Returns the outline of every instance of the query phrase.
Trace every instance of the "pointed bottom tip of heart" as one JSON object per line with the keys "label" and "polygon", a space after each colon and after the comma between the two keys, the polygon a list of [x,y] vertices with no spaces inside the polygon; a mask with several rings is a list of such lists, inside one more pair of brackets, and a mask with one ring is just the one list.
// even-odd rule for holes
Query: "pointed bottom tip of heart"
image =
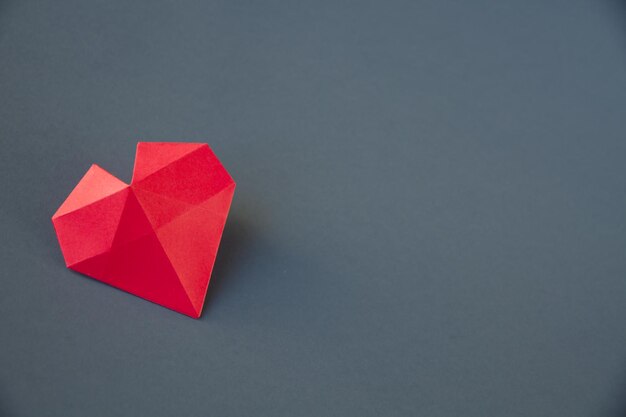
{"label": "pointed bottom tip of heart", "polygon": [[77,262],[69,264],[66,261],[66,268],[74,272],[87,277],[111,287],[115,288],[149,302],[165,308],[169,310],[180,314],[198,321],[202,317],[203,306],[200,307],[200,311],[190,311],[186,309],[177,309],[170,306],[164,305],[155,301],[143,297],[118,287],[107,282],[85,273],[85,272],[78,269],[75,267],[81,262]]}

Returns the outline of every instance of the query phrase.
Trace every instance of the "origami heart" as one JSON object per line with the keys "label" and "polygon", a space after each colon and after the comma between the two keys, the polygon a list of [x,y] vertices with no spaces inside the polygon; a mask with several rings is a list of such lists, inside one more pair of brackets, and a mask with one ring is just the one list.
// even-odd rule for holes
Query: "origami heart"
{"label": "origami heart", "polygon": [[234,181],[207,145],[198,143],[155,143],[139,142],[137,149],[132,181],[128,185],[96,165],[92,166],[53,216],[52,220],[67,267],[118,288],[196,319],[200,316],[215,259],[235,188]]}

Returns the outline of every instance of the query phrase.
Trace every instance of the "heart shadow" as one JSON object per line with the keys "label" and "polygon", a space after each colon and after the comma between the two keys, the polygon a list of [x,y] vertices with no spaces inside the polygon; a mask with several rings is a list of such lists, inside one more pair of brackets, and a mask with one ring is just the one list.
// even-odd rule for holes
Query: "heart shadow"
{"label": "heart shadow", "polygon": [[209,316],[212,308],[222,293],[223,293],[230,287],[236,286],[233,280],[240,276],[238,273],[245,261],[253,252],[254,241],[256,240],[258,226],[251,223],[248,216],[245,216],[231,209],[222,237],[210,280],[203,311],[199,320],[202,320]]}

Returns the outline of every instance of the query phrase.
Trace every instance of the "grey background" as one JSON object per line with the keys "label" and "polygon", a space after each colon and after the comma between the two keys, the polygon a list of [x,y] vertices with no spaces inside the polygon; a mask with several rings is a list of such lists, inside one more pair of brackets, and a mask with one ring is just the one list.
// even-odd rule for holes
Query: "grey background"
{"label": "grey background", "polygon": [[[409,1],[399,2],[83,1],[0,1],[0,176],[2,185],[0,227],[0,416],[29,416],[624,416],[626,412],[626,5],[619,1]],[[202,318],[198,322],[66,270],[49,219],[92,162],[129,181],[137,140],[208,141],[239,184]]]}

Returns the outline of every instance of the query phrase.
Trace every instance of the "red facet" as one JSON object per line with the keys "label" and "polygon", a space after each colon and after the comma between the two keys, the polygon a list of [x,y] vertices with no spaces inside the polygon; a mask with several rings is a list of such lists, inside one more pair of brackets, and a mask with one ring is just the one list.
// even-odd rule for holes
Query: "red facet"
{"label": "red facet", "polygon": [[66,264],[71,269],[143,298],[197,319],[201,314],[213,266],[236,184],[207,145],[199,143],[158,143],[140,142],[137,146],[136,160],[131,185],[126,184],[96,165],[92,166],[53,216],[52,219]]}

